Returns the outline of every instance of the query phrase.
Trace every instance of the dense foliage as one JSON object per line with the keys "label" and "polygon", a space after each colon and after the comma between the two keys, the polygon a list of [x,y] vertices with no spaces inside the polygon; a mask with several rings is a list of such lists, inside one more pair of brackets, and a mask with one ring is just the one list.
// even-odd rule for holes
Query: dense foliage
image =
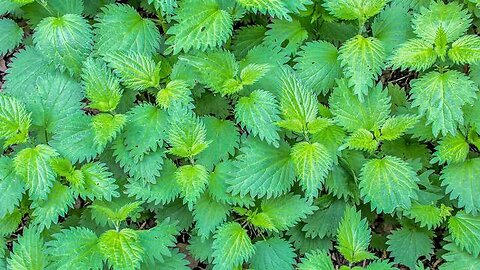
{"label": "dense foliage", "polygon": [[480,39],[477,30],[480,0],[433,1],[426,0],[0,0],[0,54],[2,58],[0,104],[0,269],[24,270],[59,269],[79,270],[92,269],[189,269],[195,267],[213,269],[300,270],[480,269]]}

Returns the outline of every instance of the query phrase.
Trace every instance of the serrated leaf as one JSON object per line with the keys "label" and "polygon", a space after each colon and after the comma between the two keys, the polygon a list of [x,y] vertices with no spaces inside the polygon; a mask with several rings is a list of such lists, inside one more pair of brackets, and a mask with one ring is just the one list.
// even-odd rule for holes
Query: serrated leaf
{"label": "serrated leaf", "polygon": [[216,0],[201,0],[199,1],[189,0],[182,3],[173,18],[177,23],[172,26],[168,29],[167,34],[171,35],[166,42],[173,47],[173,52],[176,54],[182,51],[187,52],[191,49],[198,49],[202,51],[220,46],[231,36],[232,30],[232,16],[226,11],[221,9]]}
{"label": "serrated leaf", "polygon": [[235,222],[231,222],[226,224],[218,229],[214,235],[213,248],[213,270],[229,270],[240,265],[244,262],[251,258],[255,251],[255,248],[248,235],[246,230],[241,227],[241,225]]}
{"label": "serrated leaf", "polygon": [[302,46],[295,61],[296,61],[295,68],[299,76],[305,84],[305,86],[311,89],[316,93],[325,93],[335,85],[335,80],[341,77],[343,73],[338,58],[338,50],[333,44],[323,41],[308,42],[305,46]]}
{"label": "serrated leaf", "polygon": [[194,205],[204,191],[208,182],[208,173],[203,165],[184,165],[178,168],[175,173],[175,177],[180,188],[180,193],[183,198],[184,202],[188,204],[189,209],[192,209]]}
{"label": "serrated leaf", "polygon": [[33,224],[36,224],[40,230],[47,229],[53,224],[57,224],[60,216],[64,218],[69,208],[71,208],[75,202],[75,198],[71,190],[66,186],[56,181],[48,194],[47,198],[43,200],[37,200],[32,203],[31,206],[34,209],[32,214],[33,220]]}
{"label": "serrated leaf", "polygon": [[16,99],[6,95],[0,93],[0,139],[4,140],[3,146],[6,147],[12,144],[17,144],[26,142],[28,139],[28,132],[32,121],[31,116],[27,111],[24,104],[23,104]]}
{"label": "serrated leaf", "polygon": [[181,114],[171,120],[167,136],[167,141],[171,147],[169,152],[177,156],[191,158],[199,154],[209,146],[210,141],[206,141],[207,131],[205,125],[201,119],[191,112],[186,112],[185,114]]}
{"label": "serrated leaf", "polygon": [[437,147],[436,145],[435,150],[434,156],[431,163],[438,162],[439,164],[450,163],[459,163],[465,161],[469,152],[470,148],[468,143],[465,138],[460,132],[455,135],[450,135],[445,136],[439,141]]}
{"label": "serrated leaf", "polygon": [[215,201],[208,193],[204,193],[198,200],[194,208],[193,215],[194,219],[196,223],[195,227],[198,229],[198,235],[204,239],[208,238],[212,232],[214,232],[218,226],[225,222],[230,212],[230,207],[222,203]]}
{"label": "serrated leaf", "polygon": [[242,69],[240,73],[240,79],[242,83],[242,85],[252,85],[264,76],[270,69],[270,65],[266,64],[249,64]]}
{"label": "serrated leaf", "polygon": [[276,197],[287,192],[293,184],[295,177],[293,164],[290,157],[290,146],[282,141],[278,149],[256,139],[249,139],[243,143],[240,150],[242,154],[238,155],[237,160],[234,164],[234,171],[230,172],[232,177],[226,181],[230,185],[227,190],[234,195],[238,194],[243,197],[249,194],[253,197]]}
{"label": "serrated leaf", "polygon": [[298,266],[298,270],[314,270],[318,269],[327,270],[334,270],[334,267],[330,257],[327,253],[326,251],[318,250],[314,250],[304,255],[306,256],[305,257],[301,259],[301,263]]}
{"label": "serrated leaf", "polygon": [[73,74],[80,74],[82,63],[90,52],[92,48],[92,32],[91,27],[87,20],[81,16],[76,14],[66,14],[60,17],[49,17],[42,20],[35,29],[33,39],[36,47],[50,58],[56,66],[59,66],[61,70],[67,69]]}
{"label": "serrated leaf", "polygon": [[416,265],[417,259],[422,256],[429,258],[433,252],[434,245],[432,240],[429,231],[421,230],[420,229],[403,227],[403,228],[393,231],[391,234],[387,236],[388,240],[387,242],[388,248],[387,250],[390,251],[396,262],[407,266],[413,269]]}
{"label": "serrated leaf", "polygon": [[333,161],[326,147],[319,143],[300,142],[294,145],[291,150],[292,161],[293,161],[300,184],[305,192],[306,198],[313,198],[318,196],[318,191],[321,187],[328,173],[332,167]]}
{"label": "serrated leaf", "polygon": [[[335,200],[328,196],[323,196],[318,198],[315,205],[320,208],[311,215],[307,217],[304,221],[305,225],[302,227],[302,231],[304,231],[306,237],[313,238],[323,238],[332,237],[336,235],[339,225],[345,211],[347,204],[342,200]],[[325,220],[329,220],[329,222],[322,222]]]}
{"label": "serrated leaf", "polygon": [[361,128],[372,131],[380,128],[386,120],[390,112],[390,99],[387,92],[383,89],[381,84],[378,84],[370,90],[362,103],[355,95],[353,89],[347,86],[347,82],[344,80],[337,80],[338,85],[334,90],[329,100],[330,108],[336,122],[347,131],[353,132]]}
{"label": "serrated leaf", "polygon": [[146,254],[146,260],[144,259],[143,261],[149,262],[155,265],[159,263],[164,263],[169,257],[173,255],[169,248],[175,246],[175,235],[178,233],[175,226],[167,219],[161,222],[160,222],[154,227],[148,230],[143,230],[137,231],[139,238],[141,246],[145,251],[151,251]]}
{"label": "serrated leaf", "polygon": [[139,267],[144,251],[141,245],[140,238],[137,232],[131,229],[125,228],[120,231],[110,230],[105,232],[99,237],[98,244],[100,252],[107,261],[110,266],[116,269],[127,270],[133,270]]}
{"label": "serrated leaf", "polygon": [[146,55],[131,51],[125,52],[118,51],[113,53],[107,53],[104,58],[106,62],[108,62],[110,67],[113,68],[116,73],[120,78],[122,82],[126,87],[137,91],[141,91],[150,88],[156,88],[159,86],[160,74],[160,67],[159,63],[155,63],[151,58]]}
{"label": "serrated leaf", "polygon": [[456,215],[450,218],[448,224],[448,228],[454,242],[460,247],[465,250],[469,253],[478,258],[480,251],[480,247],[478,244],[480,241],[480,217],[465,213],[464,211],[459,211]]}
{"label": "serrated leaf", "polygon": [[[357,35],[343,44],[339,51],[339,59],[346,78],[348,78],[348,86],[353,88],[354,93],[358,96],[359,100],[363,102],[365,97],[368,93],[369,89],[372,88],[377,77],[381,73],[386,57],[385,49],[381,41],[373,37],[367,38],[360,35]],[[383,1],[375,1],[379,3]]]}
{"label": "serrated leaf", "polygon": [[308,32],[302,25],[299,20],[293,20],[289,21],[285,20],[274,19],[272,23],[268,25],[268,29],[265,34],[264,44],[270,47],[282,48],[287,54],[291,54],[295,53],[302,44],[308,37]]}
{"label": "serrated leaf", "polygon": [[94,139],[96,144],[102,149],[110,142],[120,133],[124,126],[127,120],[125,115],[119,114],[113,115],[105,113],[100,114],[96,115],[92,118],[92,127],[95,134],[95,138]]}
{"label": "serrated leaf", "polygon": [[86,268],[97,270],[102,269],[103,266],[102,257],[97,246],[98,238],[96,234],[88,228],[80,227],[71,227],[73,228],[65,229],[52,235],[54,240],[47,242],[47,252],[54,258],[50,267],[59,269],[63,268],[78,269],[88,269]]}
{"label": "serrated leaf", "polygon": [[4,156],[0,156],[0,219],[1,219],[8,214],[12,214],[19,205],[21,199],[22,199],[25,188],[25,183],[15,173],[14,168],[14,164],[13,160],[9,158]]}
{"label": "serrated leaf", "polygon": [[329,12],[331,14],[340,19],[349,20],[357,20],[364,21],[369,18],[375,15],[381,11],[388,1],[384,0],[369,0],[365,1],[361,0],[326,0],[323,5]]}
{"label": "serrated leaf", "polygon": [[388,118],[382,126],[380,139],[387,140],[395,140],[399,138],[405,134],[405,132],[414,127],[419,120],[417,116],[411,115],[399,115]]}
{"label": "serrated leaf", "polygon": [[[451,270],[462,269],[475,270],[480,263],[480,258],[474,256],[463,250],[454,243],[449,243],[442,247],[449,252],[445,253],[442,257],[446,262],[441,265],[440,268],[442,270]],[[452,241],[451,237],[447,237],[447,240]]]}
{"label": "serrated leaf", "polygon": [[101,55],[118,51],[130,51],[146,55],[151,55],[160,47],[160,33],[152,20],[140,16],[134,8],[128,5],[120,4],[110,4],[102,8],[102,12],[97,17],[94,31],[95,35],[95,50]]}
{"label": "serrated leaf", "polygon": [[186,81],[180,80],[172,80],[162,89],[157,93],[156,99],[156,103],[164,109],[168,109],[173,103],[177,103],[183,105],[185,105],[192,101],[191,94],[191,90],[190,92],[189,86]]}
{"label": "serrated leaf", "polygon": [[354,132],[347,138],[346,143],[345,145],[351,149],[367,151],[371,153],[373,153],[378,148],[379,144],[380,143],[376,140],[371,132],[365,129],[360,128]]}
{"label": "serrated leaf", "polygon": [[119,187],[115,183],[115,179],[112,177],[113,175],[108,169],[106,165],[102,163],[95,162],[86,164],[81,167],[80,171],[83,177],[84,182],[84,186],[80,188],[77,191],[82,198],[88,198],[92,200],[98,199],[98,200],[102,199],[108,201],[112,200],[113,197],[118,197],[119,195],[118,191],[115,190]]}
{"label": "serrated leaf", "polygon": [[376,209],[377,212],[392,213],[396,208],[409,209],[411,206],[411,199],[417,198],[415,191],[419,189],[418,185],[416,184],[419,180],[415,172],[408,163],[396,157],[386,156],[381,159],[372,159],[363,165],[360,177],[360,192],[365,202],[370,202],[372,209]]}
{"label": "serrated leaf", "polygon": [[2,29],[2,33],[0,35],[0,57],[14,50],[15,47],[19,45],[22,40],[24,34],[23,29],[18,26],[12,19],[5,18],[0,20],[0,29]]}
{"label": "serrated leaf", "polygon": [[413,203],[411,209],[407,211],[408,215],[412,218],[414,218],[416,222],[419,222],[421,227],[426,227],[430,230],[435,228],[439,226],[445,219],[447,217],[451,215],[450,211],[453,209],[442,204],[439,208],[433,205],[424,205],[417,203]]}
{"label": "serrated leaf", "polygon": [[288,14],[289,10],[284,3],[286,1],[278,0],[237,0],[238,3],[244,8],[255,13],[259,13],[264,15],[268,15],[273,17],[277,17],[281,19],[291,20],[291,16]]}
{"label": "serrated leaf", "polygon": [[480,212],[480,198],[477,193],[480,187],[480,182],[477,180],[480,175],[480,158],[475,158],[459,163],[447,165],[442,171],[441,178],[443,186],[446,186],[446,194],[450,193],[450,200],[458,199],[458,207],[463,207],[467,213],[476,214]]}
{"label": "serrated leaf", "polygon": [[418,107],[419,112],[427,117],[427,125],[432,124],[433,135],[437,136],[440,132],[443,136],[456,133],[457,126],[463,124],[463,113],[461,109],[464,105],[473,103],[474,99],[476,98],[475,93],[478,89],[470,79],[462,73],[452,70],[441,73],[435,71],[425,74],[421,78],[414,80],[411,84],[411,91],[413,100],[412,107]]}
{"label": "serrated leaf", "polygon": [[14,159],[15,172],[25,181],[29,194],[32,199],[47,199],[48,193],[52,187],[55,180],[55,173],[48,162],[54,157],[58,156],[58,153],[52,148],[46,145],[41,144],[33,148],[26,148],[17,153],[16,157]]}
{"label": "serrated leaf", "polygon": [[393,55],[389,59],[390,64],[395,68],[399,68],[403,70],[408,69],[422,71],[426,70],[432,66],[437,60],[437,55],[432,44],[429,42],[422,39],[412,39],[404,43],[399,46],[398,49],[394,50]]}
{"label": "serrated leaf", "polygon": [[44,243],[39,231],[34,227],[24,229],[22,237],[21,235],[13,245],[13,252],[7,260],[8,265],[8,269],[17,270],[42,270],[46,268],[48,264],[48,259],[44,251]]}
{"label": "serrated leaf", "polygon": [[466,35],[459,38],[459,39],[452,43],[451,47],[448,53],[449,58],[457,64],[474,64],[480,61],[480,37],[473,35]]}
{"label": "serrated leaf", "polygon": [[212,198],[221,203],[232,205],[244,206],[248,206],[253,205],[253,200],[250,196],[240,197],[240,195],[233,195],[227,191],[228,186],[226,182],[231,178],[231,173],[235,170],[235,166],[231,160],[221,162],[215,165],[215,169],[209,176],[208,191]]}
{"label": "serrated leaf", "polygon": [[250,261],[252,267],[257,270],[268,270],[273,269],[292,270],[295,259],[296,255],[290,243],[283,239],[278,237],[273,237],[265,240],[259,241],[254,244],[255,252]]}
{"label": "serrated leaf", "polygon": [[235,108],[235,117],[237,121],[249,131],[252,135],[257,136],[261,139],[278,148],[280,137],[278,133],[279,129],[275,123],[280,120],[279,116],[280,112],[277,101],[272,93],[262,90],[256,90],[248,96],[240,98]]}
{"label": "serrated leaf", "polygon": [[354,263],[375,257],[372,253],[368,252],[368,248],[371,238],[371,231],[367,224],[366,219],[361,219],[361,214],[351,207],[347,207],[345,210],[344,215],[338,229],[338,243],[337,248],[341,253],[349,262]]}
{"label": "serrated leaf", "polygon": [[105,112],[109,112],[115,110],[119,103],[124,89],[121,89],[119,80],[114,75],[104,62],[100,60],[92,58],[88,58],[83,64],[82,75],[81,75],[86,97],[91,102],[87,105],[91,108]]}

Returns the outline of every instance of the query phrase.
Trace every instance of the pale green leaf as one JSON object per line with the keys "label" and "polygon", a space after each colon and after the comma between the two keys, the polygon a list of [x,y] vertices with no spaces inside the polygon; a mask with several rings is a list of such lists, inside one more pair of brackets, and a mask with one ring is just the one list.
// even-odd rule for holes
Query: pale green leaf
{"label": "pale green leaf", "polygon": [[330,257],[326,251],[318,250],[313,250],[306,254],[305,253],[305,257],[301,259],[301,263],[298,266],[298,270],[315,270],[319,269],[326,270],[333,270],[335,269],[333,265],[332,261]]}
{"label": "pale green leaf", "polygon": [[478,244],[480,241],[480,217],[465,213],[464,211],[459,211],[456,215],[450,218],[448,224],[448,229],[451,235],[454,242],[460,247],[465,250],[477,258],[480,252],[480,247]]}
{"label": "pale green leaf", "polygon": [[208,173],[203,165],[184,165],[178,168],[175,173],[175,177],[178,184],[180,188],[180,193],[183,198],[184,202],[188,204],[189,209],[192,209],[194,205],[204,191],[208,182]]}
{"label": "pale green leaf", "polygon": [[272,23],[268,25],[269,30],[266,31],[264,41],[265,45],[273,47],[282,48],[286,53],[291,54],[295,53],[302,44],[308,37],[308,32],[302,25],[299,20],[294,20],[290,21],[284,20],[274,19]]}
{"label": "pale green leaf", "polygon": [[19,236],[17,240],[13,245],[13,252],[7,260],[8,265],[8,269],[15,270],[43,270],[47,267],[48,263],[48,259],[44,251],[44,243],[40,233],[35,227],[25,228],[23,232],[23,235]]}
{"label": "pale green leaf", "polygon": [[120,231],[110,230],[105,232],[99,237],[98,246],[101,253],[107,261],[109,265],[115,269],[122,270],[134,270],[139,267],[144,251],[141,245],[140,238],[137,232],[131,229],[125,228]]}
{"label": "pale green leaf", "polygon": [[368,248],[371,238],[371,230],[368,226],[366,219],[361,219],[361,213],[356,211],[354,207],[347,207],[341,222],[339,226],[337,240],[338,238],[338,243],[337,247],[340,252],[349,262],[354,263],[375,257],[372,253],[368,252]]}
{"label": "pale green leaf", "polygon": [[190,92],[189,86],[185,81],[181,80],[174,80],[169,82],[166,86],[157,93],[156,99],[156,103],[164,109],[168,109],[173,103],[177,103],[182,105],[186,105],[192,101],[191,94],[191,90]]}
{"label": "pale green leaf", "polygon": [[12,144],[18,144],[26,142],[28,140],[29,136],[28,132],[32,121],[31,116],[27,111],[24,104],[23,104],[18,100],[12,97],[0,93],[0,139],[4,140],[4,147],[8,146]]}
{"label": "pale green leaf", "polygon": [[214,235],[213,248],[213,270],[230,270],[240,265],[244,262],[251,258],[255,251],[255,248],[250,239],[246,230],[241,227],[241,225],[235,222],[231,222],[226,224],[218,229]]}
{"label": "pale green leaf", "polygon": [[390,64],[395,68],[399,68],[403,70],[408,69],[422,71],[426,70],[431,67],[435,63],[437,59],[437,55],[432,44],[422,39],[412,39],[402,44],[395,50],[394,50],[393,54],[389,59]]}
{"label": "pale green leaf", "polygon": [[451,48],[448,52],[448,55],[451,60],[458,64],[474,64],[480,61],[480,37],[473,35],[466,35],[459,38],[459,39],[452,43]]}
{"label": "pale green leaf", "polygon": [[399,116],[394,116],[387,119],[381,128],[381,134],[380,139],[385,140],[395,140],[399,138],[404,135],[406,131],[414,127],[419,120],[417,116],[411,115],[397,115]]}
{"label": "pale green leaf", "polygon": [[433,163],[438,162],[439,164],[450,163],[459,163],[465,161],[470,150],[470,147],[465,137],[460,132],[455,135],[449,135],[442,137],[438,144],[435,148],[434,156],[431,162]]}
{"label": "pale green leaf", "polygon": [[331,14],[336,17],[340,19],[349,20],[357,20],[364,21],[369,18],[375,15],[381,11],[388,1],[386,0],[326,0],[323,5],[327,10]]}
{"label": "pale green leaf", "polygon": [[347,139],[345,145],[346,146],[351,149],[366,151],[372,153],[378,148],[379,144],[379,143],[374,137],[372,133],[366,129],[360,128],[351,134]]}

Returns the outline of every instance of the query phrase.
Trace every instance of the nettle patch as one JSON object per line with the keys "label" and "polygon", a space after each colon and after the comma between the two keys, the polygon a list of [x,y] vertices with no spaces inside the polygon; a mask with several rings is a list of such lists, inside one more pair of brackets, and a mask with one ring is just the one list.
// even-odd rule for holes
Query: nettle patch
{"label": "nettle patch", "polygon": [[16,270],[69,269],[129,269],[300,270],[476,269],[480,268],[480,39],[478,32],[480,4],[478,0],[435,1],[429,0],[105,0],[4,0],[0,1],[0,51],[1,59],[0,130],[0,268]]}

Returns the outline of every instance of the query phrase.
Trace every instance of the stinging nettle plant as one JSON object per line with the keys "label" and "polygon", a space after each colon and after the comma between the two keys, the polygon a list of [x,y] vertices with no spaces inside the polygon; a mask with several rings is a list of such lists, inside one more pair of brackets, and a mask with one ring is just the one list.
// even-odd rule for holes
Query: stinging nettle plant
{"label": "stinging nettle plant", "polygon": [[478,269],[480,262],[480,67],[480,1],[474,0],[191,0],[1,0],[0,5],[0,67],[0,112],[0,270],[89,269],[131,270],[135,269],[304,270]]}

